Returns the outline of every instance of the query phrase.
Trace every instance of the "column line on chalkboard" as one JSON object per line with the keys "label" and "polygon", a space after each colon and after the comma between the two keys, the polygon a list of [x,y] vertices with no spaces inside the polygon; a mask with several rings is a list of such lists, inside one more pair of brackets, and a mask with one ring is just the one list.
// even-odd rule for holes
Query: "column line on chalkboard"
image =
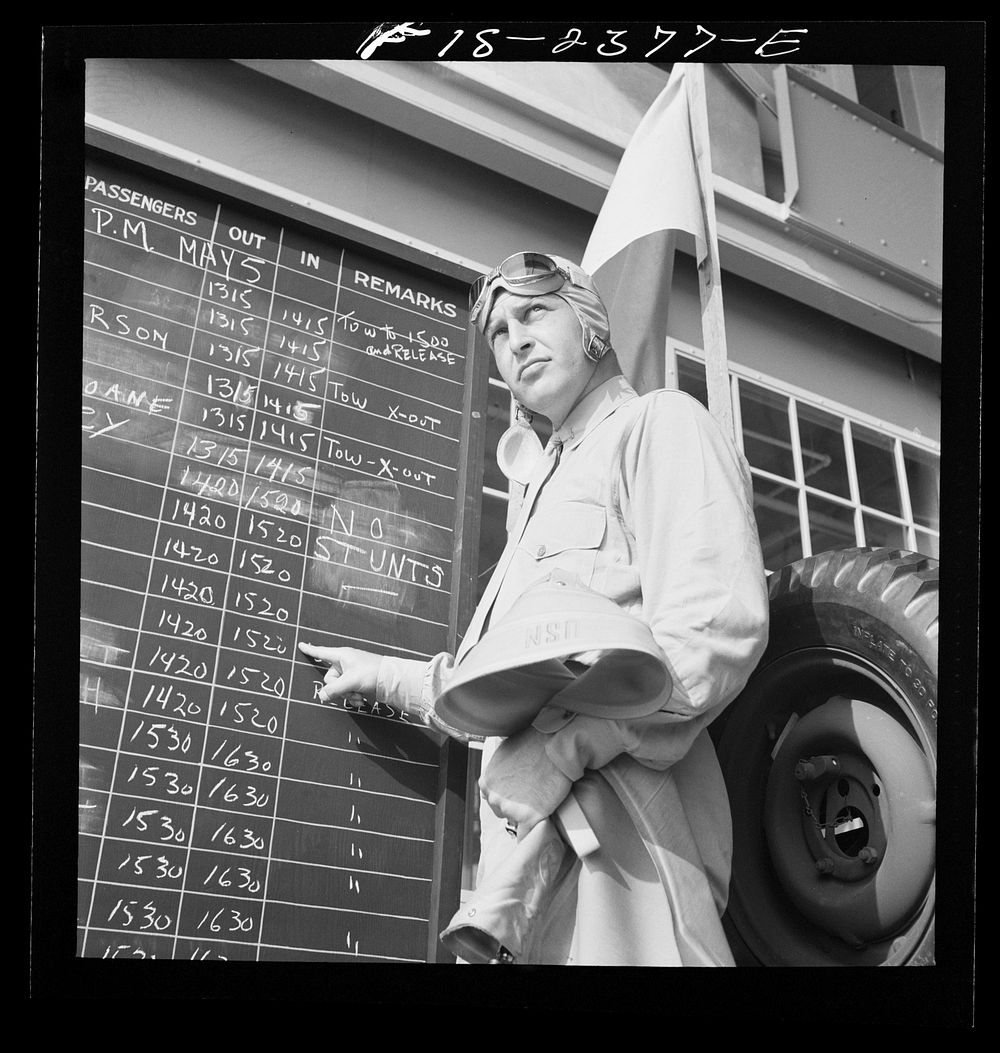
{"label": "column line on chalkboard", "polygon": [[[280,792],[289,716],[291,709],[292,686],[294,677],[290,675],[288,679],[283,727],[278,760],[274,802],[276,813]],[[302,587],[299,592],[297,609],[292,640],[293,655],[291,660],[292,670],[295,665],[294,651],[297,651],[306,577],[307,560],[305,550],[302,555]],[[274,834],[273,829],[263,883],[263,898],[257,944],[256,961],[260,959],[260,941],[263,935],[271,866],[270,850],[273,846]],[[317,441],[313,463],[312,486],[310,492],[310,513],[315,505],[316,488],[319,472],[319,461],[320,445]],[[341,287],[340,280],[343,267],[344,249],[341,248],[337,269],[337,278],[333,314],[335,327]],[[322,432],[329,403],[324,394],[320,417],[320,434]],[[332,353],[332,336],[324,342],[327,346],[325,367],[329,369]]]}
{"label": "column line on chalkboard", "polygon": [[[260,941],[264,928],[264,915],[267,909],[267,877],[271,870],[271,853],[274,846],[274,825],[267,843],[267,857],[264,863],[264,876],[261,888],[261,903],[256,942],[257,948],[255,959],[260,959]],[[275,303],[275,292],[278,286],[278,271],[281,258],[281,247],[284,243],[284,226],[278,234],[278,250],[275,256],[275,276],[267,306],[267,319],[264,325],[264,335],[263,346],[266,350],[268,337],[271,333],[271,326]],[[277,812],[279,794],[281,790],[281,768],[284,757],[285,737],[288,727],[288,698],[286,694],[284,701],[284,715],[278,749],[278,759],[275,774],[275,792],[274,807]],[[247,456],[243,468],[243,476],[240,486],[240,507],[236,515],[234,538],[239,535],[241,518],[244,512],[243,497],[246,491],[246,477],[249,466],[249,452],[253,445],[252,441],[247,447]],[[251,428],[248,433],[253,438],[257,418],[260,387],[263,379],[265,352],[261,352],[257,375],[258,388],[254,398],[254,407],[251,413]],[[293,634],[292,651],[287,660],[288,668],[287,687],[281,694],[291,693],[295,667],[295,634]],[[222,656],[222,624],[220,621],[219,634],[219,649],[216,654],[216,669]],[[236,541],[229,559],[229,574],[233,574],[233,564],[236,557]],[[215,676],[209,706],[209,714],[215,699]],[[228,586],[232,581],[232,576],[226,584],[225,603],[228,604]],[[313,500],[309,504],[309,519],[312,520]],[[299,589],[299,613],[302,608],[302,593]],[[322,414],[320,420],[320,432],[322,432]],[[208,734],[206,730],[205,741],[207,747]],[[335,303],[334,318],[338,314]],[[304,584],[305,578],[304,571],[301,579]],[[314,489],[316,484],[314,467]]]}
{"label": "column line on chalkboard", "polygon": [[[281,776],[283,772],[284,751],[288,727],[288,716],[292,709],[292,689],[293,677],[288,677],[287,694],[285,700],[285,717],[278,766],[279,775],[275,790],[275,812],[277,813],[279,795],[281,791]],[[293,650],[298,650],[299,634],[299,626],[302,620],[302,605],[305,595],[304,587],[306,578],[307,558],[305,552],[302,552],[302,581],[303,587],[299,594],[299,603],[295,621],[295,630],[292,643]],[[267,908],[268,881],[271,876],[271,858],[267,858],[264,874],[264,901],[261,906],[260,919],[260,931],[257,944],[257,960],[260,960],[260,940],[263,936],[264,918]],[[337,280],[334,301],[334,318],[333,329],[336,330],[344,261],[344,249],[340,250],[340,258],[337,263]],[[320,442],[316,442],[316,455],[313,460],[313,483],[309,499],[309,511],[316,507],[316,486],[319,478]],[[326,341],[326,358],[325,367],[328,372],[333,358],[333,333]],[[322,433],[329,401],[325,396],[325,390],[320,415],[320,435]],[[274,843],[274,831],[272,831],[272,843]]]}
{"label": "column line on chalkboard", "polygon": [[[357,288],[351,288],[352,293],[380,304],[390,306],[430,321],[459,330],[463,328],[460,324],[437,316],[424,314],[414,308],[409,308],[402,303],[382,299]],[[183,233],[177,228],[152,218],[144,213],[131,211],[103,200],[85,197],[85,202],[124,215],[130,215],[146,224],[164,228],[172,233]],[[275,270],[308,278],[322,284],[334,285],[335,283],[313,272],[304,271],[281,262],[279,257],[273,261],[258,257],[252,257],[274,265]],[[207,273],[241,285],[257,288],[254,284],[238,277],[205,267]],[[130,243],[98,231],[85,229],[85,233],[122,245]],[[309,301],[279,291],[280,296],[309,306],[325,309]],[[211,244],[215,237],[207,238],[192,231],[184,236]],[[186,266],[195,265],[154,250],[152,254],[160,256],[173,262],[179,262]],[[284,228],[280,228],[283,239]],[[337,286],[339,291],[340,283],[338,278]]]}
{"label": "column line on chalkboard", "polygon": [[[244,510],[242,506],[238,508],[234,526],[234,542],[231,546],[228,573],[223,596],[223,605],[219,623],[218,638],[215,647],[215,658],[209,688],[204,739],[196,783],[195,798],[192,813],[192,831],[197,818],[202,774],[206,767],[205,759],[212,719],[217,681],[223,648],[223,634],[226,623],[226,616],[229,611],[229,590],[232,583],[232,572],[236,549],[235,538],[239,531],[240,519]],[[274,291],[277,280],[277,260],[280,256],[284,231],[282,227],[279,236],[270,295],[268,317],[265,327],[264,346],[266,346],[270,323],[270,312],[274,299]],[[182,888],[178,913],[180,917],[184,899],[191,847],[191,839],[189,839],[187,860],[185,864],[185,884]],[[248,455],[243,468],[240,489],[241,495],[245,490],[249,459]],[[257,370],[257,385],[260,389],[264,358],[262,353]],[[253,432],[257,410],[255,405],[251,413],[251,436]],[[203,301],[200,296],[195,321],[200,317]],[[183,400],[177,411],[179,419],[183,412]],[[217,226],[213,230],[211,244],[215,242]],[[185,378],[185,395],[188,395],[187,372]],[[192,339],[192,356],[194,345],[195,329]],[[180,933],[178,924],[175,943]],[[168,484],[171,477],[168,471]]]}
{"label": "column line on chalkboard", "polygon": [[[345,504],[414,522],[449,533],[454,533],[453,527],[424,520],[412,515],[400,513],[386,508],[366,504],[355,499],[338,496],[336,500],[338,504]],[[121,472],[114,472],[91,465],[83,465],[84,470],[122,478],[145,485],[156,486],[147,480]],[[176,495],[203,500],[217,500],[214,498],[202,497],[169,485],[168,490]],[[295,522],[295,517],[285,516],[282,512],[268,512],[274,517]],[[426,555],[442,559],[446,557],[414,549],[405,549],[421,555]],[[272,546],[263,541],[258,544],[273,551],[287,551],[277,546]],[[229,507],[236,508],[240,507],[229,502],[220,502]],[[154,448],[143,446],[147,449]],[[188,529],[200,529],[194,527]]]}
{"label": "column line on chalkboard", "polygon": [[[344,255],[342,251],[338,270],[337,291],[337,296],[334,311],[334,330],[330,338],[327,365],[328,371],[332,362],[334,344],[338,343],[335,338],[336,334],[337,319],[340,306],[340,295],[343,283]],[[317,443],[316,460],[314,465],[313,488],[310,505],[315,507],[315,490],[319,476],[320,455],[322,448],[322,443]],[[324,399],[324,404],[321,419],[321,433],[323,432],[327,423],[327,410],[330,404],[328,400]],[[299,627],[301,623],[301,605],[302,601],[300,598],[300,608],[299,615],[296,621],[295,646],[297,647],[299,635]],[[291,707],[291,695],[292,685],[290,679],[288,689],[288,708],[286,711],[286,720]],[[397,795],[392,795],[377,793],[373,791],[359,791],[376,796],[385,797],[394,797]],[[282,774],[287,781],[303,782],[301,780],[296,780],[291,776],[285,775],[282,769]],[[263,917],[267,906],[263,906],[261,913],[262,920],[261,931],[261,935],[263,935]],[[308,565],[306,556],[304,553],[303,569]],[[425,802],[435,807],[436,807],[436,802]],[[258,961],[260,954],[260,944],[258,944]],[[276,790],[276,813],[277,811],[277,799],[278,793]],[[270,870],[270,860],[268,863],[268,873]],[[378,647],[383,650],[383,645],[379,644]],[[305,581],[305,573],[302,580]],[[305,593],[303,589],[303,599]],[[332,434],[338,434],[331,431]],[[275,821],[277,823],[277,817]]]}
{"label": "column line on chalkboard", "polygon": [[[138,651],[138,642],[141,637],[141,627],[144,617],[154,562],[151,557],[147,576],[146,591],[147,595],[143,597],[139,620],[140,629],[137,635],[136,653],[132,657],[125,697],[126,705],[123,712],[118,737],[117,750],[121,749],[125,726],[125,715],[128,710]],[[166,485],[169,481],[179,421],[175,425],[159,512],[162,517],[167,491]],[[105,813],[102,834],[102,841],[99,845],[95,867],[95,875],[100,872],[100,865],[103,852],[103,837],[107,835],[107,826],[111,810],[110,805]],[[91,895],[87,919],[88,929],[93,921],[93,913],[96,897],[96,882]],[[185,365],[185,384],[190,367],[194,341],[193,332]],[[114,787],[119,758],[116,752],[110,784]],[[213,237],[218,224],[221,206],[217,204],[213,225]],[[203,272],[199,294],[199,304],[204,290],[205,276]],[[160,524],[158,522],[154,546],[154,552],[158,547]],[[81,952],[86,953],[87,935],[85,935]],[[176,923],[179,925],[179,915]]]}

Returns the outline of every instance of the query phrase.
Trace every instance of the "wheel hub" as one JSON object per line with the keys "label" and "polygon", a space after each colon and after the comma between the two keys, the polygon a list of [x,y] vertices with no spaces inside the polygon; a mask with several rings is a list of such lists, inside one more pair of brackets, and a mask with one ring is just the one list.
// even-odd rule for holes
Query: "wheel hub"
{"label": "wheel hub", "polygon": [[773,867],[788,896],[807,919],[856,948],[894,935],[919,908],[927,894],[934,874],[934,783],[923,752],[901,726],[877,706],[836,695],[794,724],[778,745],[767,782],[764,813],[765,838]]}
{"label": "wheel hub", "polygon": [[877,774],[865,757],[849,753],[838,756],[813,757],[797,763],[794,770],[802,803],[801,825],[803,836],[814,859],[817,872],[844,881],[859,881],[871,876],[885,857],[887,838],[878,801],[882,793]]}

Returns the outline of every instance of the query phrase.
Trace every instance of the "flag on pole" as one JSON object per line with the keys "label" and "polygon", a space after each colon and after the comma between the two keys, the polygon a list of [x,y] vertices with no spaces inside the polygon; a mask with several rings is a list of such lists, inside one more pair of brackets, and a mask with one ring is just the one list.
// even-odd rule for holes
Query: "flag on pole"
{"label": "flag on pole", "polygon": [[594,279],[609,311],[611,339],[625,375],[640,394],[664,386],[667,313],[677,235],[681,230],[694,236],[699,268],[709,253],[705,206],[706,197],[693,144],[689,84],[701,71],[686,63],[675,65],[667,84],[643,117],[626,148],[593,229],[581,265]]}

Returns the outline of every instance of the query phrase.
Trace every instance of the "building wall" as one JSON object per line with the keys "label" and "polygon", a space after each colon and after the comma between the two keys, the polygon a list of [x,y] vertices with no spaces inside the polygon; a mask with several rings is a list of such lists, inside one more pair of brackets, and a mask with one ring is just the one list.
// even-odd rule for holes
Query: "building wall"
{"label": "building wall", "polygon": [[[723,287],[727,348],[730,361],[902,428],[918,431],[921,436],[940,442],[940,369],[934,363],[859,329],[735,275],[725,275]],[[668,324],[670,335],[700,347],[700,309],[696,273],[691,257],[684,257],[675,266]]]}
{"label": "building wall", "polygon": [[[266,180],[431,246],[479,269],[521,247],[538,247],[579,259],[594,219],[592,214],[451,153],[237,64],[224,60],[98,59],[88,61],[86,109],[90,114]],[[734,362],[930,438],[939,439],[939,367],[880,338],[733,274],[725,277],[724,291],[730,357]],[[691,344],[700,345],[698,292],[691,257],[681,257],[676,268],[671,310],[671,334]],[[650,92],[651,81],[629,86],[631,113],[636,92]]]}
{"label": "building wall", "polygon": [[896,67],[901,108],[908,125],[917,129],[924,140],[939,148],[944,149],[945,70],[938,66],[900,66]]}
{"label": "building wall", "polygon": [[528,241],[570,254],[581,252],[586,239],[587,216],[579,210],[496,175],[474,164],[233,63],[214,60],[99,60],[88,63],[87,111],[326,203],[483,266]]}

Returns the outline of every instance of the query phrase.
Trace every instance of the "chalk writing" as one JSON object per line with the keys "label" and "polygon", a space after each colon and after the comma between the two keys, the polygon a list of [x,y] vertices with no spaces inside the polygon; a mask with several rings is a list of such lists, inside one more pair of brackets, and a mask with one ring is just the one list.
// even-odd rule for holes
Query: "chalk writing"
{"label": "chalk writing", "polygon": [[427,657],[447,646],[465,372],[465,323],[456,286],[428,274],[369,259],[353,248],[211,200],[200,190],[94,157],[86,172],[83,412],[84,455],[80,704],[81,750],[79,955],[122,959],[263,960],[290,955],[422,961],[429,946],[439,741],[397,707],[361,698],[321,701],[322,674],[296,650],[299,639],[368,647],[407,657]]}

